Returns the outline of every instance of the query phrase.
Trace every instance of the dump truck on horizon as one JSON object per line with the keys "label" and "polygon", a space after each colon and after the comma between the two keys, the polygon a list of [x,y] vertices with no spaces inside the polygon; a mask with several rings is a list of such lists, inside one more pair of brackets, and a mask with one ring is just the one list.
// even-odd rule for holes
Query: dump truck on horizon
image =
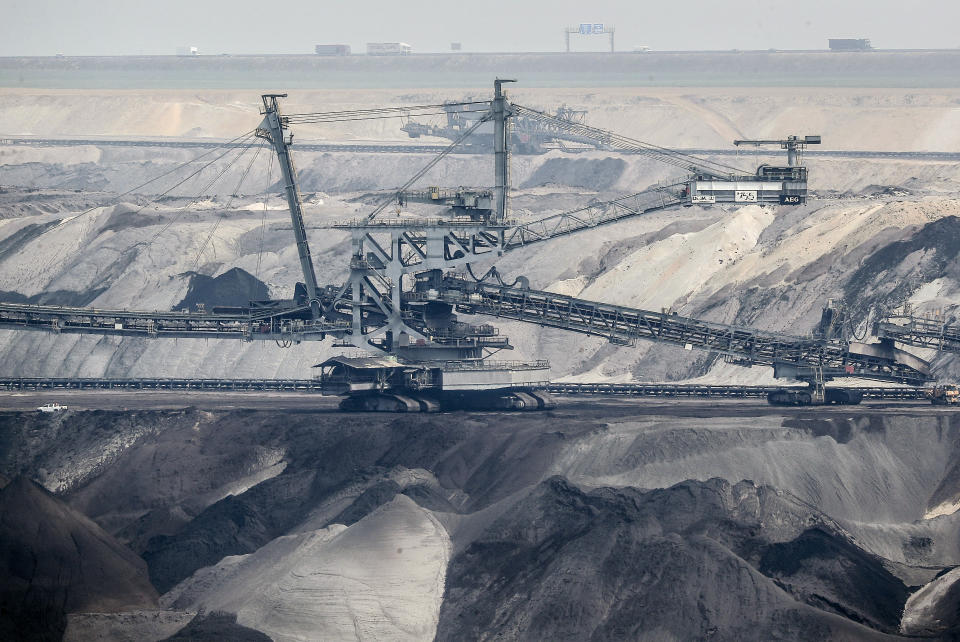
{"label": "dump truck on horizon", "polygon": [[927,389],[926,395],[933,405],[955,405],[960,404],[960,387],[953,384],[940,385]]}

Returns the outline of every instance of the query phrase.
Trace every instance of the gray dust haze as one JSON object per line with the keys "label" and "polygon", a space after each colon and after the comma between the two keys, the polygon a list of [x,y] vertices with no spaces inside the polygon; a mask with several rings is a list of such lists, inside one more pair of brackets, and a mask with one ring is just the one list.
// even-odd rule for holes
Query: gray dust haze
{"label": "gray dust haze", "polygon": [[[870,38],[879,49],[960,47],[956,26],[960,18],[960,4],[949,0],[851,2],[805,1],[801,12],[782,10],[759,0],[667,2],[625,2],[603,0],[587,3],[569,0],[518,2],[491,0],[479,3],[369,1],[358,3],[296,1],[274,6],[249,0],[169,1],[157,4],[122,0],[6,0],[0,28],[0,56],[173,55],[178,46],[197,46],[202,54],[310,54],[317,43],[344,43],[359,52],[367,42],[408,42],[418,54],[450,51],[450,42],[461,42],[465,52],[563,51],[563,28],[586,23],[615,26],[617,50],[630,51],[643,45],[656,50],[825,49],[828,37]],[[606,37],[573,37],[570,47],[585,51],[608,50]]]}

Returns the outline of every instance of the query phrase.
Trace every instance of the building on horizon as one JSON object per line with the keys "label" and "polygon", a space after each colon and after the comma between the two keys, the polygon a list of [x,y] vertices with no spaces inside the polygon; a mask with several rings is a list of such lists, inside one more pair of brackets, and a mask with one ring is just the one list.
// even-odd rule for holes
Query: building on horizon
{"label": "building on horizon", "polygon": [[843,38],[835,39],[831,38],[828,41],[830,51],[865,51],[872,50],[873,48],[869,39],[861,38],[862,39]]}

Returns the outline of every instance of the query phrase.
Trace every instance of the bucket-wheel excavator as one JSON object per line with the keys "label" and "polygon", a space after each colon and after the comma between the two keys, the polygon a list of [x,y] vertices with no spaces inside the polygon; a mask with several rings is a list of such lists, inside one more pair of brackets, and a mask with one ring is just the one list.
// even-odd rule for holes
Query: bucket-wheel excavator
{"label": "bucket-wheel excavator", "polygon": [[[315,276],[292,155],[292,124],[322,121],[329,113],[281,114],[278,94],[263,95],[263,119],[255,134],[272,145],[280,166],[304,280],[291,300],[258,302],[246,310],[200,314],[133,312],[0,303],[0,327],[147,337],[207,337],[298,342],[333,337],[339,346],[363,349],[366,356],[334,357],[318,365],[325,391],[346,395],[342,408],[363,410],[430,411],[446,408],[549,408],[547,362],[496,361],[490,357],[512,345],[490,324],[462,321],[456,314],[499,317],[603,337],[622,346],[644,339],[717,353],[736,364],[772,366],[776,376],[808,382],[808,389],[785,389],[769,395],[773,404],[860,403],[856,392],[824,386],[831,379],[853,377],[915,385],[929,381],[929,364],[885,340],[865,344],[832,337],[800,337],[597,302],[532,289],[522,277],[507,285],[494,267],[477,277],[472,264],[490,261],[529,245],[677,206],[749,203],[794,205],[807,199],[807,169],[794,161],[784,166],[763,165],[753,173],[562,119],[510,102],[499,78],[489,103],[464,103],[482,111],[473,128],[492,121],[495,177],[493,188],[410,192],[406,189],[472,132],[468,130],[394,195],[401,202],[412,200],[447,205],[449,214],[436,217],[385,217],[386,201],[364,218],[331,226],[351,235],[350,273],[345,284],[322,287]],[[509,154],[510,118],[516,114],[553,121],[552,125],[598,141],[603,146],[642,153],[685,171],[685,177],[616,199],[526,223],[509,217]]]}

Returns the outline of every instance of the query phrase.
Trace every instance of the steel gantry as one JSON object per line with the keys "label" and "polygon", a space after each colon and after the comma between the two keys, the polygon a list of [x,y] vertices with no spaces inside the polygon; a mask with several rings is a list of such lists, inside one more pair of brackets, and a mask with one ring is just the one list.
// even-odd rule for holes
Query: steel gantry
{"label": "steel gantry", "polygon": [[929,365],[922,359],[888,344],[872,344],[834,340],[828,341],[698,320],[666,312],[657,312],[602,303],[542,291],[472,282],[461,278],[446,278],[442,293],[435,296],[455,305],[460,312],[505,318],[602,337],[618,345],[632,345],[639,339],[667,343],[691,349],[695,348],[735,358],[742,365],[763,365],[778,368],[782,374],[809,378],[818,367],[826,379],[841,376],[874,379],[914,385],[929,381]]}
{"label": "steel gantry", "polygon": [[960,325],[956,325],[956,318],[946,319],[933,317],[919,316],[908,313],[902,313],[889,316],[875,324],[873,330],[876,336],[901,343],[910,346],[935,349],[942,352],[955,353],[960,353]]}
{"label": "steel gantry", "polygon": [[[826,338],[800,337],[597,302],[529,289],[521,276],[513,286],[504,285],[493,266],[479,279],[471,271],[472,262],[496,259],[508,252],[558,237],[682,205],[752,202],[796,204],[806,199],[806,168],[792,162],[784,167],[761,166],[755,173],[565,120],[511,103],[497,79],[492,102],[461,103],[480,114],[466,136],[482,122],[494,122],[494,185],[492,189],[443,191],[438,188],[414,198],[452,202],[454,215],[434,218],[381,217],[386,201],[363,219],[332,225],[351,235],[350,271],[346,283],[321,287],[317,281],[304,221],[298,179],[291,152],[290,123],[325,122],[401,114],[402,107],[312,114],[281,114],[279,101],[285,94],[263,95],[263,120],[254,133],[271,144],[279,161],[303,278],[291,300],[261,302],[231,313],[142,312],[0,303],[0,327],[120,336],[276,340],[285,344],[336,337],[342,345],[361,348],[377,356],[364,358],[333,358],[321,365],[321,377],[355,395],[350,407],[373,409],[437,409],[443,399],[453,399],[465,407],[475,407],[463,394],[501,394],[492,401],[488,395],[479,406],[541,408],[550,404],[534,390],[546,386],[548,365],[541,361],[525,363],[490,360],[492,354],[512,347],[492,326],[461,321],[454,312],[504,318],[607,338],[624,346],[643,339],[719,354],[737,364],[773,366],[776,375],[810,382],[812,391],[798,403],[829,402],[823,383],[837,377],[857,377],[916,385],[930,379],[927,362],[893,346],[892,339],[870,344]],[[593,137],[609,147],[641,153],[691,173],[685,178],[526,223],[510,219],[509,118],[517,113],[543,120],[574,134]],[[401,199],[407,188],[457,145],[458,139],[397,192]],[[850,395],[836,402],[857,403]],[[416,108],[429,114],[435,105]],[[485,281],[495,275],[500,284]]]}

